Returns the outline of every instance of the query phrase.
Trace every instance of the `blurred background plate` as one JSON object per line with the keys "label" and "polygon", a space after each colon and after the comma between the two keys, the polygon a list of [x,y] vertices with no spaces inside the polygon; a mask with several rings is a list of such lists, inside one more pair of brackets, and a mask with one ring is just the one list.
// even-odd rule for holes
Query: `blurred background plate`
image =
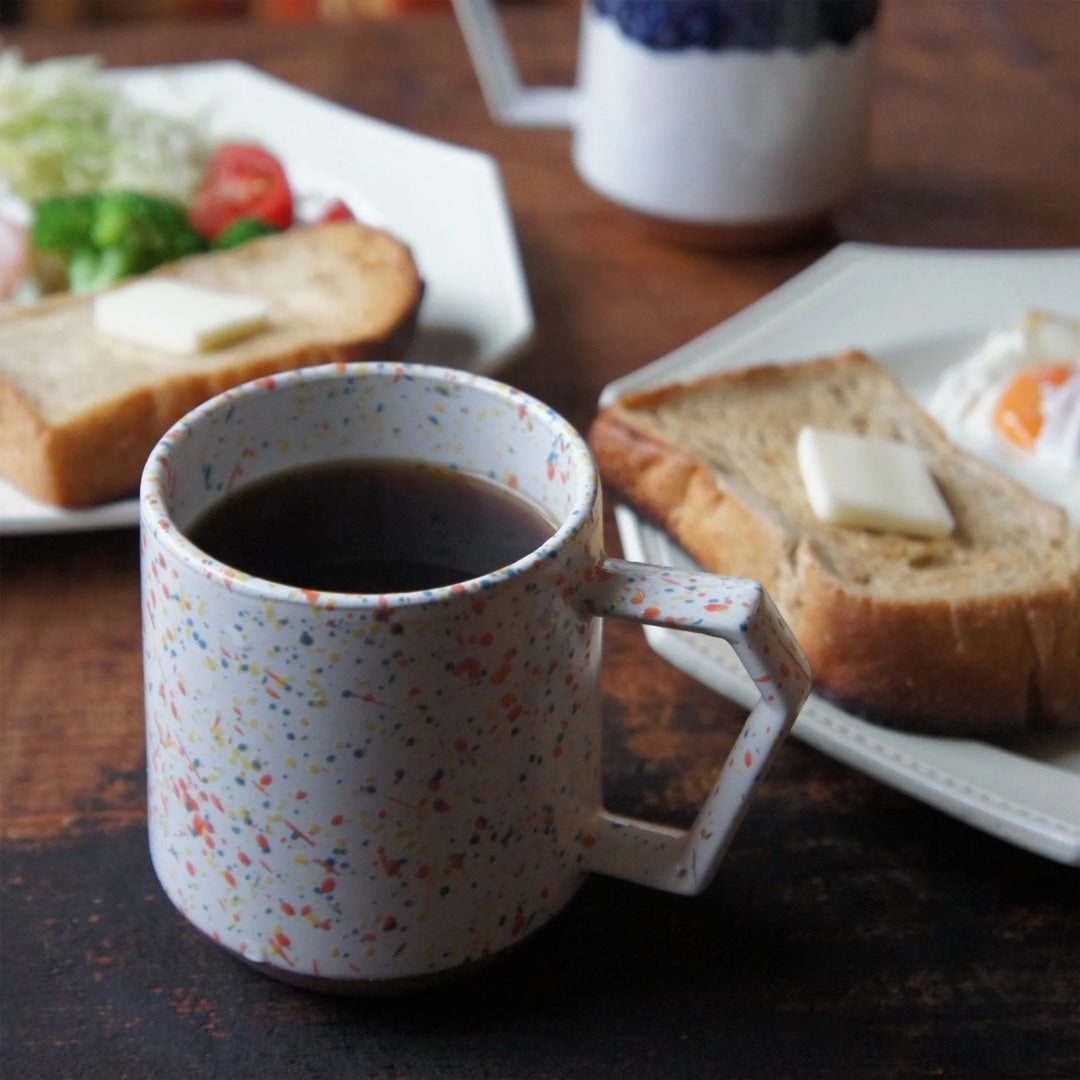
{"label": "blurred background plate", "polygon": [[[526,348],[534,332],[534,319],[514,229],[497,164],[490,156],[397,128],[318,97],[239,62],[227,61],[103,72],[105,77],[118,80],[133,100],[161,111],[205,117],[209,130],[218,138],[241,138],[261,142],[281,158],[301,204],[340,197],[367,223],[387,229],[410,245],[426,285],[415,341],[405,359],[492,374]],[[0,479],[0,534],[81,531],[135,524],[138,518],[136,499],[70,512],[31,499]]]}

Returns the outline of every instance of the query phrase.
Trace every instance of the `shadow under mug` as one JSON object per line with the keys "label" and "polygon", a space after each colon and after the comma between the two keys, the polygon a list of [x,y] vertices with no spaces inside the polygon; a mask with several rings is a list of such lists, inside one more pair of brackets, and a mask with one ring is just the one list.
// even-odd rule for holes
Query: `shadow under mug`
{"label": "shadow under mug", "polygon": [[[235,954],[278,978],[336,992],[394,993],[468,970],[526,939],[563,908],[588,873],[600,872],[676,893],[697,893],[711,880],[768,765],[810,690],[806,659],[757,582],[624,562],[604,555],[600,484],[590,452],[580,435],[543,403],[489,378],[443,368],[371,363],[311,368],[245,384],[199,406],[164,436],[146,464],[140,492],[149,840],[155,871],[172,902],[198,929]],[[406,594],[324,593],[259,579],[215,560],[187,539],[192,522],[226,495],[286,469],[340,459],[381,459],[435,463],[490,479],[542,510],[553,535],[525,558],[468,581]],[[684,831],[612,814],[602,804],[599,674],[602,616],[621,617],[713,635],[729,641],[761,692],[691,829]]]}
{"label": "shadow under mug", "polygon": [[646,231],[680,243],[733,251],[777,246],[811,232],[859,189],[866,166],[877,0],[583,0],[576,82],[574,87],[524,87],[492,0],[454,0],[455,11],[491,116],[505,125],[563,127],[573,130],[572,158],[581,177]]}

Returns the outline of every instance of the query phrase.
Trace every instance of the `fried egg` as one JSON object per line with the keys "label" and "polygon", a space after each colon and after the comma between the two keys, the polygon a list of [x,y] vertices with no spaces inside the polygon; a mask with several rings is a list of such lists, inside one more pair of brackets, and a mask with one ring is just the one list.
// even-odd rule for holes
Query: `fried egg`
{"label": "fried egg", "polygon": [[994,331],[973,355],[948,370],[934,391],[928,406],[952,441],[1006,472],[1041,497],[1064,507],[1074,522],[1080,526],[1080,319],[1047,312],[1030,311],[1014,326]]}

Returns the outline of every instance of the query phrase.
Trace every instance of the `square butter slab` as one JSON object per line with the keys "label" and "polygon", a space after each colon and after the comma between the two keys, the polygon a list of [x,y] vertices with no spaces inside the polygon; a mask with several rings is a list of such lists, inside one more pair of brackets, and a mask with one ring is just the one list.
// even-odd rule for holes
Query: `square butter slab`
{"label": "square butter slab", "polygon": [[882,438],[805,426],[797,440],[797,459],[811,506],[818,519],[832,524],[924,537],[948,536],[954,529],[954,518],[918,448]]}

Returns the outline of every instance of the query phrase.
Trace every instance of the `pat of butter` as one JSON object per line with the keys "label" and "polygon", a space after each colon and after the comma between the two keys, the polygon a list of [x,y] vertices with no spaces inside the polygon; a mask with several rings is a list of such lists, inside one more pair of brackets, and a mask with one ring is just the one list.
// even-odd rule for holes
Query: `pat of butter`
{"label": "pat of butter", "polygon": [[101,332],[136,344],[175,353],[208,351],[238,342],[264,328],[268,322],[268,307],[262,300],[220,292],[182,282],[148,277],[100,294],[94,299],[94,322]]}
{"label": "pat of butter", "polygon": [[918,448],[882,438],[824,430],[808,426],[801,429],[797,442],[797,459],[811,507],[819,520],[843,526],[864,528],[923,537],[949,536],[955,525],[953,516]]}

